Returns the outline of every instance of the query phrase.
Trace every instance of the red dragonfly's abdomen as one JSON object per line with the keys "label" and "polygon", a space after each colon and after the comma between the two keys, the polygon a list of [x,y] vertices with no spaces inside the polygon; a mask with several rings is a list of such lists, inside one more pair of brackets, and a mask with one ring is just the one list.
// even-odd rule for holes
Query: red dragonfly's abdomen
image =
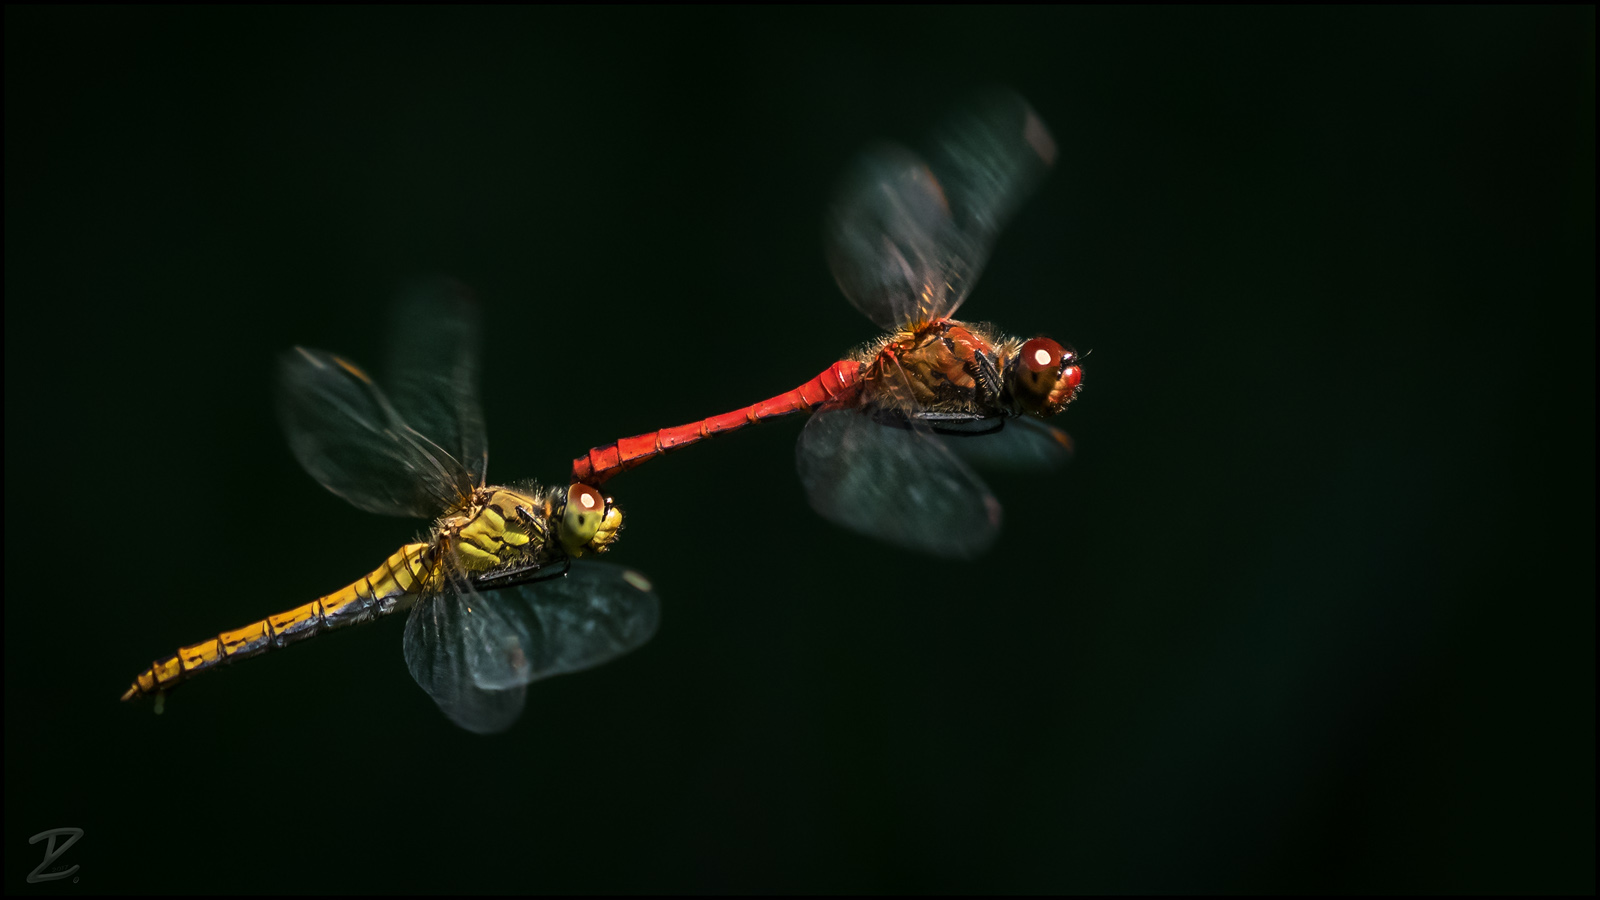
{"label": "red dragonfly's abdomen", "polygon": [[844,397],[859,390],[861,364],[853,360],[841,360],[798,388],[738,410],[687,424],[626,438],[591,450],[573,461],[572,480],[597,486],[614,476],[665,452],[772,418],[795,413],[810,412],[828,401]]}

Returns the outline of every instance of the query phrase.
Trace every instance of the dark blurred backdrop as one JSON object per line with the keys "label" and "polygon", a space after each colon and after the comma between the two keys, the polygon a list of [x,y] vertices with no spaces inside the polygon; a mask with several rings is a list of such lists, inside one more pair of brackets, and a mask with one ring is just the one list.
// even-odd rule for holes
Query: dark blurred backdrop
{"label": "dark blurred backdrop", "polygon": [[[1594,8],[929,10],[43,9],[5,9],[5,887],[8,893],[283,891],[1594,891]],[[961,90],[994,80],[1028,96],[1062,145],[1057,171],[1008,228],[964,315],[1091,348],[1086,391],[1064,419],[1080,454],[1059,476],[991,478],[1009,518],[997,550],[972,565],[921,558],[852,537],[809,511],[792,466],[797,419],[709,443],[613,482],[630,522],[614,557],[650,574],[665,604],[659,635],[620,663],[539,684],[517,729],[489,740],[452,728],[405,672],[398,619],[320,639],[187,685],[160,716],[116,697],[152,658],[345,585],[420,527],[360,513],[318,488],[289,457],[271,407],[274,355],[297,342],[380,363],[388,298],[412,277],[443,271],[475,287],[490,317],[485,394],[495,479],[564,478],[570,457],[602,441],[727,410],[792,387],[874,332],[831,283],[820,245],[823,197],[850,157],[875,137],[918,141]],[[43,853],[28,837],[64,825],[86,830],[59,865],[80,864],[77,883],[25,884]]]}

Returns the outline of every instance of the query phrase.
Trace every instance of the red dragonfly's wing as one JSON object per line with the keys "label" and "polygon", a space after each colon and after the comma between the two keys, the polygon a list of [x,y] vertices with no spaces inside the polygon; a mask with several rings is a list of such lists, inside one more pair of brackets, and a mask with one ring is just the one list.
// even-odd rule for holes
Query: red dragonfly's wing
{"label": "red dragonfly's wing", "polygon": [[1068,462],[1073,454],[1073,442],[1065,432],[1029,416],[1004,416],[991,418],[941,417],[936,414],[921,414],[916,417],[960,458],[980,468],[1027,472],[1050,471]]}
{"label": "red dragonfly's wing", "polygon": [[885,424],[869,409],[830,406],[812,415],[797,444],[797,468],[811,504],[820,515],[841,526],[912,550],[948,557],[973,558],[987,550],[999,533],[1001,506],[978,476],[925,425],[903,417],[895,424]]}
{"label": "red dragonfly's wing", "polygon": [[828,213],[826,240],[828,266],[846,297],[878,326],[890,331],[933,319],[955,306],[953,285],[963,285],[963,274],[974,267],[971,261],[981,250],[954,226],[940,185],[926,164],[912,152],[896,145],[879,145],[862,156],[847,175]]}
{"label": "red dragonfly's wing", "polygon": [[966,297],[986,261],[994,241],[1006,221],[1053,164],[1056,146],[1042,122],[1021,96],[999,91],[982,95],[957,108],[936,130],[927,162],[897,144],[880,145],[866,152],[845,176],[827,217],[826,244],[830,269],[847,298],[878,325],[891,331],[952,315]]}
{"label": "red dragonfly's wing", "polygon": [[[956,228],[985,249],[977,264],[985,262],[989,248],[1012,216],[1048,173],[1057,155],[1056,143],[1042,120],[1023,98],[1012,92],[998,89],[974,94],[948,114],[934,132],[929,149],[929,164],[943,187]],[[969,286],[978,273],[974,269],[965,282]]]}
{"label": "red dragonfly's wing", "polygon": [[659,601],[644,576],[620,566],[576,561],[565,574],[554,573],[524,584],[479,591],[461,574],[452,575],[445,589],[418,602],[407,621],[404,638],[405,658],[413,677],[455,724],[484,735],[507,730],[522,713],[526,685],[536,680],[597,666],[639,647],[653,635],[659,619]]}

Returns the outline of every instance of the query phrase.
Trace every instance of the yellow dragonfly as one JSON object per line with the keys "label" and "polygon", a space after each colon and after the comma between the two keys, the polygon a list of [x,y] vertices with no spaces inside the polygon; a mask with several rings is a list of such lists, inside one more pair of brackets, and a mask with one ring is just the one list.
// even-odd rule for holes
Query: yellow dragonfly
{"label": "yellow dragonfly", "polygon": [[510,727],[522,713],[527,685],[538,678],[590,668],[629,652],[653,636],[659,617],[659,601],[645,576],[624,567],[578,559],[604,553],[617,538],[623,516],[611,498],[582,483],[556,489],[486,484],[486,430],[476,394],[479,323],[475,302],[461,285],[441,279],[410,291],[398,303],[386,394],[364,370],[337,355],[298,347],[284,356],[279,369],[279,413],[295,457],[320,484],[359,508],[377,514],[433,519],[428,532],[349,585],[310,603],[184,648],[140,673],[122,700],[155,694],[159,705],[166,691],[205,671],[341,627],[367,622],[409,607],[403,650],[410,673],[453,722],[476,733],[496,733]]}

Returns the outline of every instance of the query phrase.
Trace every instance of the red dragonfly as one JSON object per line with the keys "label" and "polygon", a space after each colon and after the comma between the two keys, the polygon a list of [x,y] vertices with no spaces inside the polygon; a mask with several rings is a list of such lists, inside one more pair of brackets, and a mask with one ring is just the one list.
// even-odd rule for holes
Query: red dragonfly
{"label": "red dragonfly", "polygon": [[826,234],[828,264],[846,298],[887,333],[794,390],[739,410],[596,447],[574,461],[572,480],[595,486],[662,453],[778,416],[813,412],[798,441],[797,466],[810,503],[820,514],[839,525],[910,549],[963,558],[979,555],[995,541],[1001,520],[1001,505],[968,463],[1030,469],[1053,468],[1071,455],[1068,435],[1040,421],[1059,413],[1079,392],[1084,374],[1075,351],[1045,336],[1024,341],[1003,336],[988,326],[951,318],[966,299],[1005,221],[1050,168],[1057,150],[1048,130],[1028,104],[1017,95],[998,92],[960,107],[936,130],[927,161],[899,145],[882,145],[865,152],[843,182],[829,212]]}

